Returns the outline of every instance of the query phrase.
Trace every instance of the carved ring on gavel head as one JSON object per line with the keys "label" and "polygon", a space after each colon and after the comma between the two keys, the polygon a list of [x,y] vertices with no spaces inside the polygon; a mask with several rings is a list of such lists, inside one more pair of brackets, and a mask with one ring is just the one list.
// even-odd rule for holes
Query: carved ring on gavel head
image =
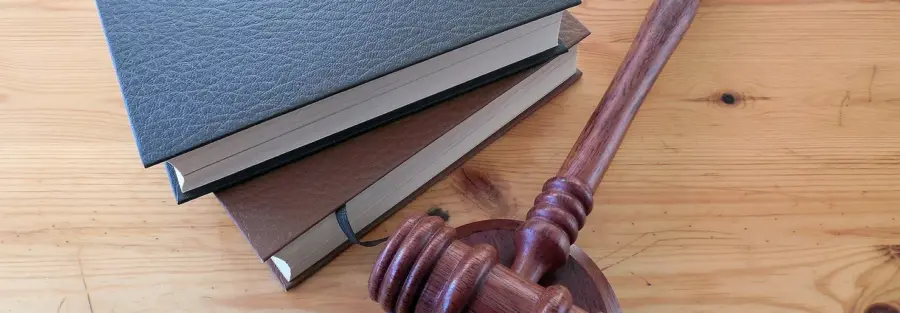
{"label": "carved ring on gavel head", "polygon": [[[457,313],[465,311],[507,313],[552,312],[586,312],[573,303],[573,294],[579,295],[579,303],[586,303],[584,296],[590,294],[614,297],[613,292],[585,292],[584,288],[602,289],[601,284],[581,285],[558,286],[543,287],[536,284],[547,274],[559,270],[569,260],[570,250],[593,207],[593,195],[624,137],[626,131],[663,67],[687,30],[699,6],[699,0],[654,0],[629,51],[607,90],[556,176],[545,183],[526,219],[514,233],[515,256],[510,269],[498,263],[498,251],[489,245],[470,246],[456,239],[455,230],[436,217],[417,216],[406,221],[388,242],[375,264],[369,283],[370,297],[382,305],[386,312]],[[608,313],[619,312],[616,299],[604,299],[609,305],[604,306]]]}
{"label": "carved ring on gavel head", "polygon": [[[524,279],[512,271],[498,264],[497,252],[492,246],[483,244],[471,246],[454,239],[455,229],[444,225],[440,218],[431,216],[417,216],[407,220],[393,236],[376,262],[369,284],[370,297],[381,304],[386,312],[403,313],[407,312],[460,313],[467,309],[482,312],[564,312],[581,313],[585,311],[573,305],[572,296],[566,288],[559,286],[545,288]],[[477,291],[481,296],[475,297]]]}

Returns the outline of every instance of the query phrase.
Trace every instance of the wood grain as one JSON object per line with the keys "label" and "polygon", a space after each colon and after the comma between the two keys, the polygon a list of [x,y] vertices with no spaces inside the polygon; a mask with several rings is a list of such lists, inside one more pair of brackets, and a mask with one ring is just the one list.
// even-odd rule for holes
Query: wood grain
{"label": "wood grain", "polygon": [[[864,312],[875,303],[900,307],[900,258],[894,245],[900,245],[900,4],[895,1],[809,0],[704,0],[696,19],[643,105],[597,193],[594,208],[577,242],[604,269],[626,312]],[[175,207],[162,169],[142,169],[132,139],[93,0],[0,0],[0,272],[0,312],[378,312],[378,304],[367,299],[366,283],[378,249],[352,248],[294,292],[282,293],[213,197]],[[574,12],[594,33],[579,46],[583,80],[468,163],[463,170],[439,184],[371,234],[371,238],[383,236],[408,217],[436,206],[448,210],[452,226],[490,217],[523,218],[544,180],[556,171],[622,60],[651,0],[588,0]],[[736,95],[736,105],[725,105],[718,100],[725,91]]]}

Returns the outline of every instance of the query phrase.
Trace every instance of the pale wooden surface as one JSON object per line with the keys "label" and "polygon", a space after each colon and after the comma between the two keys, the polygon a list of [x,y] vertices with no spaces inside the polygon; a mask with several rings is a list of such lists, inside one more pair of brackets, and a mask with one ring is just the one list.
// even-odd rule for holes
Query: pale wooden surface
{"label": "pale wooden surface", "polygon": [[[643,107],[598,193],[597,205],[578,243],[605,269],[627,312],[863,312],[872,302],[900,302],[900,253],[886,246],[900,243],[900,3],[893,1],[705,0],[698,17]],[[378,307],[366,298],[365,283],[377,249],[353,248],[295,291],[283,294],[212,196],[175,207],[162,169],[141,169],[93,2],[89,0],[0,0],[0,312],[378,312]],[[595,33],[581,45],[582,81],[504,137],[377,230],[372,237],[385,235],[404,217],[436,205],[449,210],[454,225],[491,217],[522,218],[541,183],[555,172],[622,59],[650,0],[589,1],[574,11]],[[733,90],[746,100],[731,108],[714,101],[722,90]]]}

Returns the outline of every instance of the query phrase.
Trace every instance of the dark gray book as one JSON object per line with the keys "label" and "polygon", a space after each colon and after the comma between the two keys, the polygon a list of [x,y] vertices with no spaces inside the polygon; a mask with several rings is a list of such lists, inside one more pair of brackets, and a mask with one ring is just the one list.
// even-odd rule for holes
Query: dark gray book
{"label": "dark gray book", "polygon": [[371,129],[564,52],[556,40],[562,10],[578,4],[579,0],[502,0],[480,1],[383,0],[349,1],[328,0],[316,1],[282,0],[255,1],[97,0],[98,6],[142,162],[146,167],[166,161],[180,202],[260,174]]}

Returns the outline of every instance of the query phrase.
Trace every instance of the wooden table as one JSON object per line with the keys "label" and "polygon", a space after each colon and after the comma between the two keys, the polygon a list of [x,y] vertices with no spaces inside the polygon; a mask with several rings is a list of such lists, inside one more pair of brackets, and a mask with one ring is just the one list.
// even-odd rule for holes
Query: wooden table
{"label": "wooden table", "polygon": [[[900,245],[900,210],[900,3],[892,1],[708,0],[642,109],[598,193],[597,205],[578,242],[606,271],[626,312],[865,312],[870,305],[881,302],[900,306]],[[162,168],[141,168],[93,0],[0,0],[0,312],[378,312],[378,307],[366,298],[366,278],[378,249],[354,247],[292,293],[283,293],[212,196],[176,207]],[[624,55],[650,0],[602,1],[589,0],[574,11],[595,33],[580,46],[583,80],[377,229],[371,237],[387,235],[405,216],[437,206],[449,210],[453,226],[486,218],[522,218],[543,181],[555,172]],[[734,93],[738,103],[729,106],[720,101],[723,92]]]}

